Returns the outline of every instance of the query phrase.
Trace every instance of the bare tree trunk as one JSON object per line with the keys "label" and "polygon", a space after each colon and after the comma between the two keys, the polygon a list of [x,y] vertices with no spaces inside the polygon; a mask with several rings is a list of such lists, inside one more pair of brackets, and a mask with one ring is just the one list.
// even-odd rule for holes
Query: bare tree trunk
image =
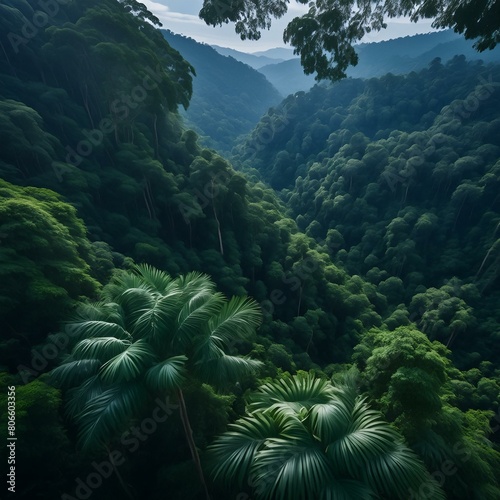
{"label": "bare tree trunk", "polygon": [[[113,467],[115,473],[120,483],[120,484],[127,495],[129,497],[133,500],[134,500],[134,496],[130,490],[126,485],[122,477],[114,463],[110,457],[110,461]],[[111,455],[111,451],[110,451],[108,446],[106,446],[106,448],[109,457]]]}
{"label": "bare tree trunk", "polygon": [[218,235],[221,255],[224,255],[223,243],[222,241],[221,228],[220,224],[215,208],[214,199],[213,201],[214,195],[213,197],[214,189],[214,184],[212,179],[212,203],[214,216],[217,224],[218,230]]}
{"label": "bare tree trunk", "polygon": [[183,393],[180,388],[178,391],[178,396],[180,408],[180,414],[186,436],[193,460],[195,464],[200,481],[202,484],[205,494],[207,500],[210,500],[210,498],[204,476],[199,456],[193,437],[193,433],[190,424],[184,399]]}

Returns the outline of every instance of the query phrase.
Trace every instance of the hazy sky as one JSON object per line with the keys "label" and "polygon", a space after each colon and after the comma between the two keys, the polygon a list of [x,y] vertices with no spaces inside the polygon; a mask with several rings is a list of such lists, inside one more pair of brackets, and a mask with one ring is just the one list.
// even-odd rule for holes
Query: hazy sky
{"label": "hazy sky", "polygon": [[[207,25],[197,16],[204,0],[141,0],[161,21],[165,29],[193,38],[198,41],[232,48],[246,52],[254,52],[276,47],[285,47],[282,38],[283,31],[289,21],[308,10],[307,5],[300,5],[293,0],[290,1],[288,14],[280,20],[274,20],[270,31],[263,31],[260,41],[243,41],[234,32],[234,24],[214,28]],[[371,42],[432,31],[431,21],[421,21],[417,23],[412,23],[405,19],[398,19],[391,22],[386,30],[376,33],[371,33],[364,38],[362,42]]]}

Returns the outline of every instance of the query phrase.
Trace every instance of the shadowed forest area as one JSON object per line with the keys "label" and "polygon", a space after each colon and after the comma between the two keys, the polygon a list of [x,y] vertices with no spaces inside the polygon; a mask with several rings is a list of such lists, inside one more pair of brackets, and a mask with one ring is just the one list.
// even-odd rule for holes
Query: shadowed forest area
{"label": "shadowed forest area", "polygon": [[[137,1],[93,0],[54,2],[43,13],[35,0],[8,0],[0,4],[0,430],[4,479],[2,497],[34,500],[115,499],[436,499],[497,500],[500,496],[500,377],[498,345],[500,334],[500,65],[466,59],[463,55],[429,61],[426,68],[405,74],[323,83],[280,100],[278,92],[251,67],[229,62],[217,79],[249,83],[225,105],[243,110],[239,121],[221,106],[212,117],[207,102],[213,87],[221,104],[227,91],[208,73],[197,82],[196,46],[184,40],[192,56],[172,47],[154,15]],[[215,133],[201,139],[184,121],[191,102],[194,116]],[[252,86],[260,89],[258,114],[252,106]]]}

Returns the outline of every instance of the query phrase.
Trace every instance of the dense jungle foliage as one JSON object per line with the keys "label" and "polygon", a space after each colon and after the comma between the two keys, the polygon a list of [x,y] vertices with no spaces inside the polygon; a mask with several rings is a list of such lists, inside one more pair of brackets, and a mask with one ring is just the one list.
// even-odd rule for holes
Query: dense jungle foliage
{"label": "dense jungle foliage", "polygon": [[[500,333],[499,278],[500,265],[498,68],[455,59],[406,76],[347,81],[292,96],[266,114],[246,143],[240,143],[233,163],[200,143],[195,132],[184,127],[178,108],[189,108],[195,70],[152,24],[158,21],[137,1],[93,0],[48,3],[45,14],[35,0],[8,0],[0,4],[0,293],[1,437],[9,436],[7,410],[14,385],[16,396],[15,486],[4,484],[6,498],[41,499],[280,498],[497,499],[499,495],[500,376],[495,344]],[[11,450],[4,446],[0,459],[7,473]]]}

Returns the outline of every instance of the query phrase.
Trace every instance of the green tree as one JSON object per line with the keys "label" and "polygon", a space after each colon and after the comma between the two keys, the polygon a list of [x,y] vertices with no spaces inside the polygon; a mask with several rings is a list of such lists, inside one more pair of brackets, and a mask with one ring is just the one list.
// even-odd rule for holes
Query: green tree
{"label": "green tree", "polygon": [[146,265],[140,265],[131,272],[124,272],[116,276],[103,292],[103,302],[82,306],[77,320],[68,325],[68,332],[75,342],[68,360],[52,372],[52,376],[65,388],[72,388],[67,405],[68,412],[79,427],[79,442],[83,449],[90,449],[106,445],[146,403],[148,395],[161,396],[175,393],[180,406],[180,414],[192,456],[208,497],[196,446],[192,434],[182,389],[190,377],[223,388],[262,364],[258,361],[225,353],[235,340],[250,337],[260,323],[260,311],[256,303],[247,298],[237,297],[227,300],[215,288],[208,276],[192,272],[174,279],[165,273]]}
{"label": "green tree", "polygon": [[[74,303],[83,297],[95,297],[100,285],[91,275],[94,253],[87,236],[84,224],[77,216],[75,208],[62,200],[58,194],[46,189],[14,186],[0,179],[0,315],[2,319],[2,340],[14,337],[16,332],[27,334],[31,342],[38,343],[65,315],[69,314]],[[25,314],[28,308],[31,314]]]}
{"label": "green tree", "polygon": [[[386,28],[386,20],[407,15],[414,23],[421,19],[434,19],[433,28],[453,28],[456,32],[463,33],[466,39],[477,39],[475,46],[478,51],[494,48],[500,40],[500,3],[496,1],[490,3],[482,2],[457,3],[449,1],[444,2],[417,0],[409,2],[385,0],[366,0],[361,2],[354,0],[297,0],[297,3],[309,5],[309,11],[301,17],[295,17],[288,25],[284,32],[284,41],[295,47],[295,53],[299,54],[306,74],[317,72],[317,79],[328,78],[336,80],[345,77],[345,71],[348,66],[357,64],[358,58],[353,46],[368,33]],[[207,24],[215,26],[230,22],[235,23],[235,30],[242,39],[260,39],[262,29],[269,29],[272,19],[282,17],[288,10],[288,0],[241,2],[233,2],[217,0],[204,0],[200,16]]]}
{"label": "green tree", "polygon": [[404,443],[398,432],[382,419],[380,414],[369,407],[364,398],[358,395],[353,381],[347,377],[343,384],[335,385],[325,380],[303,372],[264,385],[250,397],[247,416],[240,419],[208,448],[213,479],[224,483],[228,487],[244,488],[248,480],[254,487],[255,498],[262,499],[287,500],[312,498],[323,499],[383,498],[392,499],[408,497],[410,488],[418,489],[422,483],[430,485],[430,498],[444,498],[443,493],[427,472],[421,461]]}

